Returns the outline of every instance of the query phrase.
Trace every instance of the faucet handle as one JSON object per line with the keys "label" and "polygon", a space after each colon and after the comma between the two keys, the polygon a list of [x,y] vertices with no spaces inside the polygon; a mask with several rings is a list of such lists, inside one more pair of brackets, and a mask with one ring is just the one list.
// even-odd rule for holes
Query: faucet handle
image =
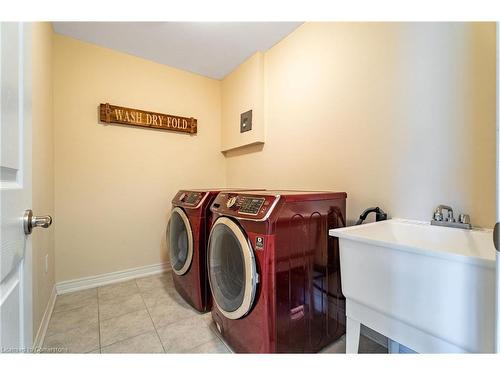
{"label": "faucet handle", "polygon": [[459,217],[459,222],[465,224],[470,224],[470,215],[466,214],[460,214]]}
{"label": "faucet handle", "polygon": [[435,221],[441,221],[443,220],[443,216],[441,211],[440,209],[436,209],[434,212],[434,213],[433,217]]}

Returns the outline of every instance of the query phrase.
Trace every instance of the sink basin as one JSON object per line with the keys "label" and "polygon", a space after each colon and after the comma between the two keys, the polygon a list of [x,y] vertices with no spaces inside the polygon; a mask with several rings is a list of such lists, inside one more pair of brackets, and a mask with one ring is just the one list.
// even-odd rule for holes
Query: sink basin
{"label": "sink basin", "polygon": [[433,226],[428,223],[397,219],[331,230],[330,235],[339,238],[342,290],[346,298],[347,332],[347,352],[357,352],[359,325],[363,324],[407,347],[421,353],[468,352],[478,352],[489,353],[494,351],[495,256],[491,230],[470,230]]}

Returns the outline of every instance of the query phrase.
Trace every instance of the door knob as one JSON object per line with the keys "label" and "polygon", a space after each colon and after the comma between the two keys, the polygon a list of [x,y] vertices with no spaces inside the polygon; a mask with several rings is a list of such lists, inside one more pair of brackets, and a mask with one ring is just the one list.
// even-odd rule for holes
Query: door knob
{"label": "door knob", "polygon": [[32,211],[33,210],[29,209],[24,212],[23,221],[24,231],[26,235],[32,234],[32,229],[35,227],[48,228],[52,223],[52,218],[50,215],[42,216],[34,216]]}

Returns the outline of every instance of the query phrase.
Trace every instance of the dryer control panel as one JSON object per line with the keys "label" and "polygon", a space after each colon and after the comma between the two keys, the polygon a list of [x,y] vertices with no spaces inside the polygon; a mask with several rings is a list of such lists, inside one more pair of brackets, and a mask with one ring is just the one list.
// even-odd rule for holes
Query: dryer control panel
{"label": "dryer control panel", "polygon": [[240,202],[238,213],[252,215],[258,215],[265,202],[265,198],[247,197],[241,197]]}
{"label": "dryer control panel", "polygon": [[261,195],[263,196],[243,193],[233,193],[221,192],[214,201],[211,207],[213,212],[230,216],[255,220],[265,220],[269,215],[279,198],[272,195]]}
{"label": "dryer control panel", "polygon": [[206,196],[207,192],[194,191],[190,191],[180,190],[176,195],[172,201],[172,205],[182,206],[188,208],[194,208],[198,207]]}

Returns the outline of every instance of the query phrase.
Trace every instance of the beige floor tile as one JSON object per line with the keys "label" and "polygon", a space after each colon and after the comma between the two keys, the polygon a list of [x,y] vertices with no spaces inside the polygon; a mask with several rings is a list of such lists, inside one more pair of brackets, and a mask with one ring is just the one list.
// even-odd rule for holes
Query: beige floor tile
{"label": "beige floor tile", "polygon": [[167,289],[173,288],[172,274],[169,271],[168,273],[146,277],[147,278],[136,279],[136,283],[139,289],[143,292],[148,290],[160,288]]}
{"label": "beige floor tile", "polygon": [[59,312],[71,310],[77,308],[84,307],[92,304],[97,303],[97,288],[94,288],[65,294],[57,296],[54,308],[54,312]]}
{"label": "beige floor tile", "polygon": [[231,353],[230,351],[222,341],[217,338],[218,339],[215,339],[200,345],[185,352],[193,353],[216,354],[226,354]]}
{"label": "beige floor tile", "polygon": [[93,323],[85,326],[72,329],[46,337],[43,347],[47,352],[57,349],[62,349],[61,352],[72,353],[87,353],[99,349],[99,334],[97,321]]}
{"label": "beige floor tile", "polygon": [[213,323],[213,319],[211,313],[209,312],[207,313],[205,313],[201,315],[207,324],[210,325]]}
{"label": "beige floor tile", "polygon": [[166,288],[161,287],[148,290],[141,292],[141,294],[145,303],[148,308],[152,308],[160,304],[173,304],[171,303],[179,304],[183,304],[184,302],[183,298],[179,295],[173,286]]}
{"label": "beige floor tile", "polygon": [[164,353],[162,345],[155,331],[151,331],[113,344],[109,346],[103,347],[101,351],[103,353]]}
{"label": "beige floor tile", "polygon": [[99,303],[110,300],[115,298],[128,296],[130,295],[139,293],[139,290],[134,280],[129,280],[129,281],[107,285],[102,287],[98,287],[98,293]]}
{"label": "beige floor tile", "polygon": [[150,317],[146,309],[125,314],[118,317],[100,321],[101,346],[104,347],[123,340],[154,330],[154,327]]}
{"label": "beige floor tile", "polygon": [[177,323],[183,320],[193,317],[199,316],[199,313],[190,307],[186,302],[182,301],[183,302],[164,303],[160,303],[151,308],[148,309],[156,328],[162,327],[173,323]]}
{"label": "beige floor tile", "polygon": [[201,316],[197,316],[162,327],[158,329],[158,333],[163,344],[164,349],[168,353],[177,353],[188,352],[192,349],[213,340],[217,338],[210,328],[209,328]]}
{"label": "beige floor tile", "polygon": [[133,311],[142,310],[146,307],[140,294],[134,294],[103,301],[99,301],[99,319],[104,320],[126,314]]}
{"label": "beige floor tile", "polygon": [[65,332],[75,328],[88,327],[98,322],[98,308],[96,303],[88,306],[61,312],[53,313],[49,323],[46,336],[50,336],[59,333]]}

